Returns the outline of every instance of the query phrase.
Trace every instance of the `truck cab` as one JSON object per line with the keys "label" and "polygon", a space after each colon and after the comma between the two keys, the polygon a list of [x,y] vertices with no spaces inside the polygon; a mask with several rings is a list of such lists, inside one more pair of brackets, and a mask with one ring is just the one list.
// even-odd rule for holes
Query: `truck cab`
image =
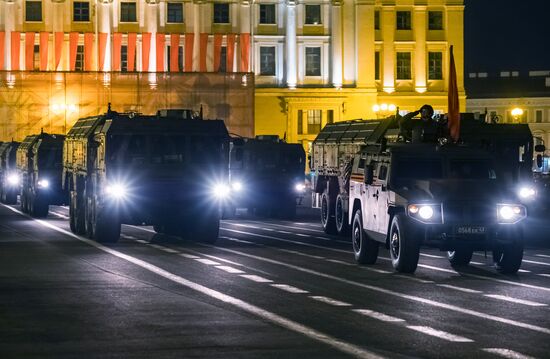
{"label": "truck cab", "polygon": [[356,261],[363,264],[376,263],[379,245],[383,244],[389,249],[393,267],[400,272],[415,272],[421,245],[433,246],[445,251],[452,265],[465,265],[469,263],[474,251],[492,251],[495,265],[498,271],[504,273],[516,273],[520,266],[523,254],[522,222],[527,215],[525,206],[521,204],[516,195],[497,175],[494,157],[491,153],[466,146],[425,143],[397,143],[372,149],[367,147],[355,155],[350,179],[349,208],[352,243]]}

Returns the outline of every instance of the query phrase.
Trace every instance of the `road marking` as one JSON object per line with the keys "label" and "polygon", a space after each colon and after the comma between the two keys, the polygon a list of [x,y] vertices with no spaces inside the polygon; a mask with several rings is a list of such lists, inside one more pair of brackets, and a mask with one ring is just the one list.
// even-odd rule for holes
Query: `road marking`
{"label": "road marking", "polygon": [[521,273],[531,273],[531,271],[522,269],[518,269],[518,272]]}
{"label": "road marking", "polygon": [[76,235],[68,231],[43,220],[35,219],[9,206],[1,205],[7,208],[46,227],[85,243],[98,249],[142,268],[176,283],[210,297],[232,305],[240,309],[279,326],[298,333],[328,345],[347,354],[362,358],[382,358],[381,356],[355,345],[343,341],[304,325],[263,309],[237,298],[228,295],[191,281],[138,258],[123,253],[86,238]]}
{"label": "road marking", "polygon": [[540,276],[546,277],[550,277],[550,274],[537,274]]}
{"label": "road marking", "polygon": [[535,359],[534,357],[528,356],[509,349],[497,348],[483,348],[482,351],[500,356],[504,358],[513,359]]}
{"label": "road marking", "polygon": [[308,291],[304,290],[303,290],[299,288],[284,284],[270,284],[271,286],[285,291],[294,294],[302,294],[309,293]]}
{"label": "road marking", "polygon": [[144,244],[149,244],[149,242],[145,240],[137,239],[134,241]]}
{"label": "road marking", "polygon": [[463,337],[452,334],[429,327],[425,326],[407,326],[407,328],[426,334],[432,336],[449,341],[454,342],[474,342],[473,340]]}
{"label": "road marking", "polygon": [[65,219],[69,219],[70,217],[63,214],[58,213],[56,212],[50,211],[49,213],[55,216]]}
{"label": "road marking", "polygon": [[256,275],[242,274],[244,275],[239,275],[242,277],[253,281],[259,283],[272,283],[273,281],[269,279]]}
{"label": "road marking", "polygon": [[294,233],[294,235],[304,237],[308,237],[308,238],[312,236],[304,234],[298,233]]}
{"label": "road marking", "polygon": [[216,266],[216,268],[217,268],[232,274],[240,274],[245,273],[244,271],[228,266]]}
{"label": "road marking", "polygon": [[506,296],[500,295],[486,294],[483,296],[489,297],[495,299],[511,302],[519,304],[522,304],[530,306],[540,307],[547,306],[547,304],[535,302],[527,300],[524,300]]}
{"label": "road marking", "polygon": [[170,253],[176,254],[180,252],[174,249],[159,245],[155,244],[148,243],[149,246],[165,252]]}
{"label": "road marking", "polygon": [[435,282],[431,280],[427,280],[407,275],[399,274],[394,274],[393,276],[395,277],[407,279],[413,281],[414,281],[425,284],[430,284],[435,283]]}
{"label": "road marking", "polygon": [[288,234],[292,234],[292,232],[284,231],[280,230],[276,231],[279,233]]}
{"label": "road marking", "polygon": [[326,259],[326,261],[333,263],[335,263],[348,266],[356,266],[356,264],[351,263],[335,259]]}
{"label": "road marking", "polygon": [[325,259],[325,257],[313,255],[308,254],[297,251],[285,249],[278,248],[277,250],[281,252],[289,253],[301,256],[317,259]]}
{"label": "road marking", "polygon": [[470,261],[470,264],[476,265],[480,265],[482,266],[486,264],[487,263],[478,262],[474,261]]}
{"label": "road marking", "polygon": [[474,290],[466,288],[455,286],[447,284],[437,284],[437,286],[443,287],[459,291],[469,293],[476,294],[480,294],[484,293],[482,291]]}
{"label": "road marking", "polygon": [[384,274],[389,274],[393,273],[393,272],[380,269],[373,268],[369,267],[360,267],[362,268],[372,272]]}
{"label": "road marking", "polygon": [[220,265],[220,263],[214,261],[209,259],[203,258],[196,258],[198,259],[194,259],[197,261],[207,265]]}
{"label": "road marking", "polygon": [[[286,228],[303,230],[324,233],[324,231],[316,230],[314,230],[303,228],[288,226],[279,225],[275,224],[270,225]],[[267,229],[263,227],[262,227],[243,224],[235,223],[230,223],[235,226],[262,230]],[[347,241],[344,241],[331,238],[319,237],[312,237],[315,238],[319,238],[325,240],[329,240],[333,242],[336,242],[349,244],[351,242]],[[279,233],[292,234],[294,234],[291,232],[283,231],[279,230],[271,230]]]}
{"label": "road marking", "polygon": [[540,254],[535,254],[535,256],[540,257],[546,258],[550,258],[550,255]]}
{"label": "road marking", "polygon": [[447,258],[442,256],[436,255],[427,254],[423,253],[420,253],[421,256],[429,257],[432,258],[445,259]]}
{"label": "road marking", "polygon": [[523,259],[522,262],[533,264],[541,265],[546,266],[550,266],[550,263],[541,262],[537,261],[534,261]]}
{"label": "road marking", "polygon": [[191,259],[198,259],[201,257],[193,255],[186,253],[180,253],[179,255],[186,258]]}
{"label": "road marking", "polygon": [[387,322],[405,322],[405,320],[403,319],[391,316],[385,314],[370,310],[364,309],[355,309],[351,310],[353,311],[366,316],[382,321]]}
{"label": "road marking", "polygon": [[310,296],[309,298],[316,300],[320,302],[335,306],[352,306],[351,304],[333,299],[328,297],[322,296]]}

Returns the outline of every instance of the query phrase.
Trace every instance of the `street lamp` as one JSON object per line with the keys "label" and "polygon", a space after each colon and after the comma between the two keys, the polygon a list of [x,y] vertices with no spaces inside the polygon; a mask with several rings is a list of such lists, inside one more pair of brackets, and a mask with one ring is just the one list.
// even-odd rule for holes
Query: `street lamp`
{"label": "street lamp", "polygon": [[511,114],[514,120],[517,121],[522,117],[524,113],[523,109],[516,107],[511,110]]}
{"label": "street lamp", "polygon": [[395,104],[391,104],[384,103],[380,104],[377,104],[373,105],[372,109],[375,114],[376,114],[377,118],[384,118],[394,114],[397,108]]}

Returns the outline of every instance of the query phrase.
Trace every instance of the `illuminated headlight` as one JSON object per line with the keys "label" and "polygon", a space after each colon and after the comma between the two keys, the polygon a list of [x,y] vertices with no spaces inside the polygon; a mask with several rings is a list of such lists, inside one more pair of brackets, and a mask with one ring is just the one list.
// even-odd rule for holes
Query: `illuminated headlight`
{"label": "illuminated headlight", "polygon": [[42,180],[38,180],[37,184],[39,188],[48,188],[50,184],[48,180],[46,179],[40,179]]}
{"label": "illuminated headlight", "polygon": [[224,199],[228,197],[229,197],[230,191],[230,187],[225,184],[220,184],[222,183],[218,184],[217,184],[213,187],[212,192],[215,197],[219,199]]}
{"label": "illuminated headlight", "polygon": [[19,175],[15,174],[9,174],[7,178],[8,183],[13,186],[18,185],[20,181],[20,179]]}
{"label": "illuminated headlight", "polygon": [[498,204],[497,207],[497,215],[499,223],[516,223],[525,218],[526,216],[526,209],[523,205],[518,205]]}
{"label": "illuminated headlight", "polygon": [[295,190],[298,192],[304,192],[306,188],[305,184],[301,183],[299,183],[295,185]]}
{"label": "illuminated headlight", "polygon": [[118,183],[114,183],[116,184],[111,184],[106,186],[105,188],[105,192],[106,194],[114,199],[120,200],[126,198],[127,194],[128,194],[127,189],[125,185]]}
{"label": "illuminated headlight", "polygon": [[236,192],[240,192],[243,188],[243,186],[241,182],[233,182],[231,186],[232,190]]}
{"label": "illuminated headlight", "polygon": [[441,205],[423,204],[412,204],[408,206],[408,213],[410,217],[422,222],[427,223],[442,223],[441,209]]}
{"label": "illuminated headlight", "polygon": [[525,186],[526,187],[521,187],[518,192],[520,198],[523,199],[530,199],[535,197],[536,193],[535,189],[531,187]]}

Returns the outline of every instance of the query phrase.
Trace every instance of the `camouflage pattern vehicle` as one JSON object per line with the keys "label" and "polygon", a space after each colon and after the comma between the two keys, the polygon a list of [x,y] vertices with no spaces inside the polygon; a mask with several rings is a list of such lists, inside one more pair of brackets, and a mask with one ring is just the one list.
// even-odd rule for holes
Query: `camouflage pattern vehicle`
{"label": "camouflage pattern vehicle", "polygon": [[21,142],[12,141],[10,142],[5,142],[0,145],[0,200],[6,204],[17,204],[17,196],[20,191],[20,178],[16,166],[16,151]]}

